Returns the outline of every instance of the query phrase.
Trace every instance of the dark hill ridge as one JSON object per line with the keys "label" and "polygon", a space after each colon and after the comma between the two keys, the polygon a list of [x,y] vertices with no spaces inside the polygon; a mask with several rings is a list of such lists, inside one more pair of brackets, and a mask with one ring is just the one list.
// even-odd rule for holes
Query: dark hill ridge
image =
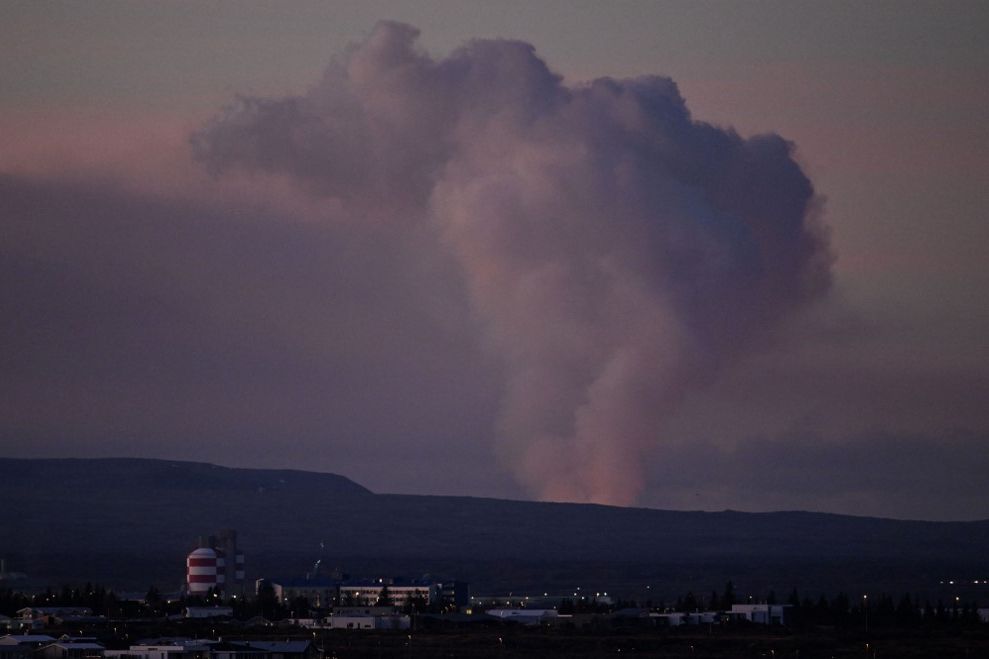
{"label": "dark hill ridge", "polygon": [[125,490],[135,487],[169,490],[191,489],[204,491],[225,490],[253,491],[260,489],[317,489],[334,494],[370,494],[369,490],[340,475],[291,470],[249,469],[223,467],[211,464],[179,461],[131,458],[106,458],[98,459],[0,459],[0,474],[6,487],[23,487],[39,491],[39,484],[58,484],[58,490],[79,487],[104,491]]}
{"label": "dark hill ridge", "polygon": [[[822,568],[879,576],[892,569],[897,583],[957,570],[989,568],[989,522],[919,522],[813,513],[683,512],[576,504],[544,503],[473,498],[374,494],[342,476],[298,471],[233,469],[198,463],[127,459],[69,460],[0,460],[0,497],[9,513],[0,516],[0,555],[9,558],[12,568],[50,579],[177,583],[181,580],[184,557],[198,535],[228,527],[237,529],[248,558],[249,576],[302,574],[322,552],[324,562],[353,571],[457,571],[456,576],[494,585],[510,579],[548,588],[591,572],[626,583],[666,573],[671,579],[699,573],[715,580],[737,574],[792,575],[782,588]],[[827,582],[832,578],[818,574],[816,581]]]}

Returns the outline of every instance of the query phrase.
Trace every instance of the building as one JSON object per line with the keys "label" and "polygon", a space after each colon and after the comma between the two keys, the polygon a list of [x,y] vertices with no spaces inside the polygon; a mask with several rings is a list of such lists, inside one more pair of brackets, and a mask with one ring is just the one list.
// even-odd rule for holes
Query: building
{"label": "building", "polygon": [[64,622],[96,622],[103,619],[99,616],[94,616],[92,610],[87,607],[57,607],[25,607],[16,612],[20,626],[24,628],[35,628],[60,624]]}
{"label": "building", "polygon": [[783,625],[787,623],[788,611],[793,606],[787,605],[753,604],[733,604],[731,610],[728,614],[729,618],[733,620],[742,620],[758,624],[778,624]]}
{"label": "building", "polygon": [[560,614],[554,609],[527,609],[509,608],[507,609],[490,609],[485,612],[488,616],[491,616],[503,621],[509,621],[527,625],[537,625],[558,618]]}
{"label": "building", "polygon": [[452,606],[458,608],[469,606],[470,598],[469,588],[467,582],[459,581],[445,581],[439,584],[439,591],[441,602],[445,605]]}
{"label": "building", "polygon": [[670,612],[668,613],[651,613],[650,618],[654,620],[657,625],[667,627],[678,627],[685,624],[685,618],[686,614],[682,612]]}
{"label": "building", "polygon": [[[375,580],[342,582],[338,588],[338,603],[343,606],[363,606],[388,605],[401,608],[416,602],[424,606],[435,605],[453,607],[466,606],[469,602],[469,590],[466,582],[452,581],[446,582],[379,578]],[[387,602],[382,601],[383,597]]]}
{"label": "building", "polygon": [[338,601],[343,606],[391,606],[401,608],[416,601],[425,606],[441,601],[441,584],[418,581],[404,581],[396,579],[378,579],[365,581],[353,581],[342,583],[338,588]]}
{"label": "building", "polygon": [[183,612],[183,617],[189,619],[231,618],[233,617],[233,608],[225,606],[213,606],[211,607],[186,607]]}
{"label": "building", "polygon": [[212,547],[223,560],[224,592],[228,595],[243,595],[245,580],[245,555],[237,546],[237,532],[232,529],[223,529],[217,533],[216,538],[210,538]]}
{"label": "building", "polygon": [[[290,580],[281,580],[277,582],[270,582],[275,595],[278,601],[286,605],[290,605],[292,601],[298,598],[305,598],[314,608],[330,608],[337,603],[339,581],[326,577]],[[264,580],[259,580],[257,588],[259,592]]]}
{"label": "building", "polygon": [[186,575],[187,591],[194,595],[204,595],[211,590],[220,591],[227,595],[243,595],[245,580],[245,558],[243,552],[237,547],[237,532],[232,529],[223,529],[215,536],[200,537],[197,548],[188,555],[186,561]]}
{"label": "building", "polygon": [[268,659],[268,653],[261,649],[247,643],[222,641],[211,646],[210,653],[210,659]]}
{"label": "building", "polygon": [[28,634],[26,635],[7,635],[0,638],[0,647],[18,646],[33,649],[49,644],[57,640],[53,637],[48,635],[38,634]]}
{"label": "building", "polygon": [[285,641],[251,641],[250,645],[267,653],[268,659],[314,659],[317,654],[317,649],[310,640],[287,640]]}
{"label": "building", "polygon": [[138,644],[130,646],[129,652],[140,654],[142,659],[208,659],[210,648],[216,641],[205,639],[193,639],[185,637],[163,637],[150,639],[141,639]]}
{"label": "building", "polygon": [[310,640],[283,641],[251,641],[201,640],[181,638],[152,639],[161,642],[135,644],[124,650],[113,650],[105,652],[103,659],[315,659],[317,654],[315,648]]}
{"label": "building", "polygon": [[[416,602],[424,606],[462,607],[469,604],[469,591],[467,582],[455,581],[444,581],[408,580],[397,578],[382,578],[371,580],[338,580],[326,577],[314,577],[305,579],[269,581],[278,601],[290,607],[296,599],[303,598],[314,608],[346,607],[372,607],[382,605],[401,608]],[[266,580],[258,580],[258,592]],[[388,603],[382,601],[383,596]]]}
{"label": "building", "polygon": [[126,650],[107,650],[104,654],[104,659],[208,659],[209,653],[209,645],[200,643],[184,643],[173,642],[158,644],[140,644],[132,645]]}
{"label": "building", "polygon": [[67,641],[53,643],[42,647],[35,651],[34,656],[43,659],[103,659],[105,647],[97,643],[87,642],[75,642]]}
{"label": "building", "polygon": [[373,630],[406,630],[411,628],[410,616],[390,613],[383,615],[341,615],[335,614],[329,617],[327,621],[329,628],[334,629]]}
{"label": "building", "polygon": [[222,589],[225,578],[223,571],[223,561],[218,556],[214,549],[207,547],[201,547],[194,550],[186,557],[186,578],[187,590],[190,595],[206,595],[210,590],[217,591]]}

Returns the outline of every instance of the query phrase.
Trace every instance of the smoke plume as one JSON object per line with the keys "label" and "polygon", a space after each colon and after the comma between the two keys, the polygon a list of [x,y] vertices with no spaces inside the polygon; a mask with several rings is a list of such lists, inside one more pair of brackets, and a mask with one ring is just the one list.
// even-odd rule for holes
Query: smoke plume
{"label": "smoke plume", "polygon": [[674,82],[667,78],[604,79],[568,86],[524,42],[477,40],[438,60],[416,48],[417,30],[404,24],[380,23],[371,35],[332,63],[321,80],[303,95],[284,98],[241,98],[191,138],[197,158],[218,173],[236,170],[287,177],[324,202],[333,221],[428,229],[461,266],[473,310],[506,372],[496,451],[524,486],[545,499],[631,504],[644,487],[643,458],[663,443],[665,422],[686,392],[711,380],[728,361],[766,341],[787,315],[822,294],[829,285],[830,256],[814,212],[818,205],[811,184],[792,157],[793,146],[775,134],[743,138],[734,132],[693,120]]}

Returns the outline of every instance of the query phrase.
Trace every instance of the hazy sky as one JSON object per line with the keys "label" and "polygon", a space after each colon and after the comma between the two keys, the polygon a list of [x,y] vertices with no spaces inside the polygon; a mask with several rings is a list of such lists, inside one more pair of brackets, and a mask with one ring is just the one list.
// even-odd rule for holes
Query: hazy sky
{"label": "hazy sky", "polygon": [[10,2],[0,7],[0,452],[11,457],[144,456],[338,472],[376,491],[601,501],[676,509],[811,510],[933,519],[989,518],[989,270],[986,266],[989,156],[989,7],[986,3],[622,2]]}

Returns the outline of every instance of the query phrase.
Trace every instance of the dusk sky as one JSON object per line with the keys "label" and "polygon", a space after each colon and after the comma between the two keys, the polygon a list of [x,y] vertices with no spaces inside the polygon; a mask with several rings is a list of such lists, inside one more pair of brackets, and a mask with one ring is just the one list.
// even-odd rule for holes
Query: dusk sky
{"label": "dusk sky", "polygon": [[989,4],[982,2],[6,2],[0,8],[0,449],[6,457],[149,457],[336,472],[380,492],[582,501],[672,509],[804,510],[936,520],[989,519],[989,222]]}

